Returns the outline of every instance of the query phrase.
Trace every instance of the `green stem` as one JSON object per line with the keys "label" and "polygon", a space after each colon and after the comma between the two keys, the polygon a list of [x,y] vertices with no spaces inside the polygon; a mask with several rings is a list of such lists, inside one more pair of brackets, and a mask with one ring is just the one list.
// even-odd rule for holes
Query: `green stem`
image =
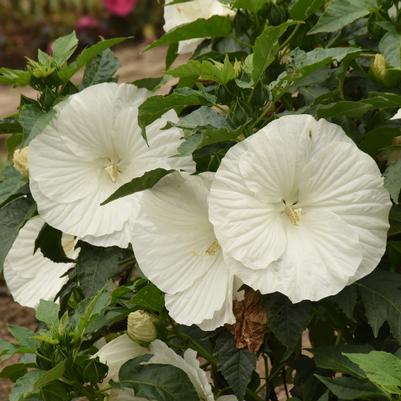
{"label": "green stem", "polygon": [[301,25],[301,23],[298,23],[293,30],[287,39],[280,45],[280,49],[282,49],[286,47],[297,32],[299,29]]}
{"label": "green stem", "polygon": [[257,393],[252,390],[248,388],[247,387],[246,393],[252,400],[257,401],[266,401],[264,400],[260,397],[259,396]]}

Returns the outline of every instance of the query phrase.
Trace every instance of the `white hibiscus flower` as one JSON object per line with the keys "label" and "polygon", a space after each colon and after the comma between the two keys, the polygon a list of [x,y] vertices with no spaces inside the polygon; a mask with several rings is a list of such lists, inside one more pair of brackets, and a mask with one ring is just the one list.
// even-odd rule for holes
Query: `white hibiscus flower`
{"label": "white hibiscus flower", "polygon": [[[164,8],[164,17],[165,23],[163,28],[165,32],[167,32],[181,25],[193,22],[198,19],[208,19],[215,15],[225,16],[234,15],[234,11],[227,7],[217,0],[193,0],[188,2],[172,4],[170,5],[167,3]],[[179,54],[190,53],[194,52],[198,46],[204,39],[201,38],[197,39],[192,39],[179,42],[178,52]]]}
{"label": "white hibiscus flower", "polygon": [[181,130],[174,128],[162,130],[168,121],[177,121],[176,112],[170,112],[147,127],[148,148],[137,122],[138,107],[148,95],[147,91],[128,84],[103,83],[88,88],[79,93],[73,95],[56,107],[56,116],[40,135],[31,142],[29,153],[30,186],[32,194],[36,201],[40,215],[52,226],[64,232],[78,237],[94,245],[127,247],[129,242],[129,234],[138,212],[141,193],[131,195],[102,206],[99,205],[122,185],[152,169],[159,168],[180,168],[192,170],[194,165],[191,159],[170,158],[176,153],[182,134]]}
{"label": "white hibiscus flower", "polygon": [[401,107],[391,119],[392,120],[397,119],[401,119]]}
{"label": "white hibiscus flower", "polygon": [[143,205],[133,232],[132,243],[139,266],[145,275],[166,294],[165,301],[171,317],[181,324],[189,325],[196,324],[204,330],[212,330],[226,323],[234,323],[235,319],[232,310],[233,288],[233,276],[216,239],[211,223],[209,222],[207,201],[213,173],[204,173],[197,176],[175,173],[164,178],[150,190],[143,195]]}
{"label": "white hibiscus flower", "polygon": [[219,242],[224,252],[244,265],[238,265],[237,274],[247,284],[263,293],[280,292],[286,295],[294,302],[305,300],[317,300],[337,293],[347,285],[370,273],[377,265],[385,250],[389,211],[391,206],[388,192],[383,188],[383,179],[377,166],[372,158],[358,149],[339,126],[322,119],[317,121],[310,115],[290,115],[274,121],[249,138],[231,148],[223,159],[211,188],[209,213]]}
{"label": "white hibiscus flower", "polygon": [[[147,353],[153,354],[149,361],[143,364],[162,364],[175,366],[185,372],[193,385],[201,401],[215,401],[212,390],[207,378],[206,372],[200,368],[200,365],[195,351],[191,349],[187,349],[184,353],[184,358],[178,355],[164,343],[160,340],[156,340],[151,343],[149,349],[143,348],[136,344],[125,334],[111,341],[99,350],[95,356],[99,357],[100,361],[108,365],[109,369],[109,373],[103,383],[108,383],[111,379],[118,381],[118,373],[122,365],[126,362],[131,359]],[[133,390],[112,390],[109,396],[109,401],[143,401],[143,398],[135,396]],[[217,401],[238,401],[234,395],[220,397]]]}
{"label": "white hibiscus flower", "polygon": [[[45,257],[39,249],[34,253],[35,241],[44,224],[43,219],[37,216],[28,221],[20,230],[4,262],[4,276],[8,287],[15,301],[24,306],[35,308],[37,307],[41,299],[48,300],[53,300],[67,280],[67,277],[62,277],[68,270],[74,266],[74,263],[56,263]],[[74,249],[76,241],[72,236],[63,234],[62,239],[62,244],[67,257],[71,259],[76,259],[79,253],[79,249]]]}

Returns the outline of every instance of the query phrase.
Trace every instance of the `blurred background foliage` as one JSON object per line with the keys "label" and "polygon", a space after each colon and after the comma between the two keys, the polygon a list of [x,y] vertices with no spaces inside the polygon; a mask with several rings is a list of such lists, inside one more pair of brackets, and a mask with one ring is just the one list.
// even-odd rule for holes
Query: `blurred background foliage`
{"label": "blurred background foliage", "polygon": [[148,42],[154,40],[161,32],[162,20],[162,3],[157,0],[0,0],[0,66],[4,67],[19,68],[25,65],[25,57],[34,57],[38,48],[46,51],[53,40],[75,29],[80,40],[81,47],[95,42],[101,36],[106,38],[118,36],[133,36],[136,41],[140,42],[144,41]]}

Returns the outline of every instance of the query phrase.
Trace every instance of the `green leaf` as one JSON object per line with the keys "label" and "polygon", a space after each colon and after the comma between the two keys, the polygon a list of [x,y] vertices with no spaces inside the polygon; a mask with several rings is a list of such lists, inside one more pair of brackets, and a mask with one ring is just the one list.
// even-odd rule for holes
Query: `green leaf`
{"label": "green leaf", "polygon": [[119,372],[119,386],[133,389],[136,396],[143,397],[150,400],[165,401],[199,401],[199,398],[192,384],[187,375],[183,370],[171,365],[153,364],[141,365],[141,362],[149,359],[149,355],[145,355],[145,358],[141,357],[133,359],[125,363],[121,368]]}
{"label": "green leaf", "polygon": [[82,82],[80,87],[85,88],[97,84],[105,82],[115,82],[116,80],[115,75],[120,64],[117,58],[110,49],[105,49],[102,53],[91,60],[86,66]]}
{"label": "green leaf", "polygon": [[383,397],[385,394],[372,384],[366,380],[362,380],[350,377],[339,377],[334,379],[317,375],[315,375],[335,396],[342,400],[368,399],[380,397]]}
{"label": "green leaf", "polygon": [[322,346],[313,349],[314,359],[316,366],[322,369],[331,370],[335,372],[340,372],[364,379],[366,377],[363,371],[358,366],[343,355],[343,353],[366,353],[372,350],[371,345],[338,345],[334,346]]}
{"label": "green leaf", "polygon": [[[71,395],[69,389],[67,385],[59,381],[55,381],[40,389],[41,401],[71,401]],[[35,401],[37,400],[32,400]]]}
{"label": "green leaf", "polygon": [[67,257],[63,248],[62,243],[62,239],[63,233],[45,223],[41,229],[35,242],[34,254],[39,248],[43,255],[49,259],[56,263],[70,263],[75,261]]}
{"label": "green leaf", "polygon": [[380,328],[386,320],[388,322],[392,333],[397,340],[401,343],[401,274],[377,270],[365,278],[353,284],[357,287],[365,308],[365,312],[369,325],[372,327],[374,335],[377,337]]}
{"label": "green leaf", "polygon": [[304,301],[293,305],[290,300],[282,294],[275,293],[267,296],[266,299],[266,304],[269,321],[269,328],[281,343],[289,349],[292,349],[300,342],[302,333],[309,323],[312,317],[312,306],[310,302]]}
{"label": "green leaf", "polygon": [[229,332],[224,332],[217,338],[216,345],[216,352],[219,365],[219,369],[237,397],[239,401],[243,401],[247,387],[251,379],[251,375],[256,368],[256,354],[250,352],[247,348],[239,349],[236,347],[234,338]]}
{"label": "green leaf", "polygon": [[15,364],[7,366],[3,369],[1,370],[0,374],[0,378],[7,378],[15,382],[17,380],[28,372],[28,368],[31,368],[35,366],[35,364],[15,363]]}
{"label": "green leaf", "polygon": [[202,127],[208,127],[221,128],[228,127],[227,120],[220,114],[215,111],[211,108],[206,106],[202,106],[191,113],[181,117],[178,123],[173,125],[183,128],[190,129],[194,129]]}
{"label": "green leaf", "polygon": [[18,133],[22,132],[22,128],[19,123],[15,118],[0,118],[0,133],[3,134]]}
{"label": "green leaf", "polygon": [[279,40],[281,36],[285,33],[288,27],[295,23],[291,21],[289,21],[277,26],[271,26],[267,25],[262,33],[257,38],[254,45],[253,66],[252,77],[254,82],[257,83],[264,72],[274,60],[280,47]]}
{"label": "green leaf", "polygon": [[127,37],[119,37],[115,38],[103,40],[83,50],[81,54],[77,57],[75,61],[69,65],[61,69],[58,74],[61,79],[66,82],[78,71],[94,58],[100,54],[105,50],[126,40],[130,38]]}
{"label": "green leaf", "polygon": [[260,10],[267,4],[269,0],[235,0],[233,6],[235,8],[240,8],[248,10],[254,13],[256,13]]}
{"label": "green leaf", "polygon": [[382,38],[379,43],[379,50],[384,56],[387,62],[392,66],[397,68],[401,68],[401,34],[394,29],[386,33]]}
{"label": "green leaf", "polygon": [[55,366],[51,369],[47,371],[43,374],[35,384],[34,387],[35,390],[38,390],[63,376],[66,368],[66,360],[60,362]]}
{"label": "green leaf", "polygon": [[293,19],[302,21],[306,20],[309,16],[313,15],[317,10],[325,4],[326,0],[294,0],[291,4],[289,10],[290,15]]}
{"label": "green leaf", "polygon": [[384,173],[384,186],[389,192],[394,203],[398,204],[398,201],[401,188],[401,160],[398,161],[388,166]]}
{"label": "green leaf", "polygon": [[2,205],[13,196],[18,193],[21,188],[27,183],[21,175],[21,174],[17,172],[14,168],[8,166],[0,172],[0,206]]}
{"label": "green leaf", "polygon": [[195,76],[205,80],[211,80],[219,83],[223,85],[236,78],[239,72],[239,70],[237,66],[230,63],[228,56],[226,56],[223,64],[214,60],[209,61],[205,60],[204,61],[192,60],[166,72],[168,74],[175,77],[184,78]]}
{"label": "green leaf", "polygon": [[352,354],[348,353],[344,355],[349,359],[356,364],[363,370],[367,377],[371,382],[390,396],[393,395],[401,395],[401,359],[389,353],[381,351],[372,351],[367,354]]}
{"label": "green leaf", "polygon": [[1,339],[0,340],[0,361],[2,361],[10,357],[16,353],[17,351],[17,347],[13,344],[5,340]]}
{"label": "green leaf", "polygon": [[46,373],[45,371],[37,370],[32,370],[23,376],[18,379],[15,384],[11,391],[9,401],[22,401],[29,396],[36,393],[35,388],[35,383],[39,380],[42,375]]}
{"label": "green leaf", "polygon": [[20,229],[29,218],[33,216],[36,208],[32,201],[26,198],[20,198],[6,204],[4,207],[0,208],[0,273],[3,268],[4,261]]}
{"label": "green leaf", "polygon": [[354,320],[354,310],[357,303],[358,296],[356,288],[353,286],[347,286],[340,292],[334,296],[328,298],[335,303],[344,313],[350,320]]}
{"label": "green leaf", "polygon": [[0,84],[20,86],[26,86],[30,84],[31,76],[30,72],[23,70],[15,70],[7,68],[0,68]]}
{"label": "green leaf", "polygon": [[166,96],[154,96],[150,97],[139,107],[138,120],[139,125],[143,129],[168,111],[172,109],[180,110],[185,107],[189,106],[215,104],[216,99],[213,95],[188,88],[181,88]]}
{"label": "green leaf", "polygon": [[132,179],[131,181],[123,185],[117,190],[108,198],[100,204],[103,205],[115,200],[132,194],[138,192],[151,188],[159,181],[165,176],[173,172],[175,170],[167,170],[160,168],[158,168],[153,170],[145,172],[143,176]]}
{"label": "green leaf", "polygon": [[78,281],[81,289],[86,297],[90,297],[96,294],[98,290],[104,287],[108,280],[117,276],[127,269],[127,265],[121,262],[131,256],[131,252],[115,246],[106,248],[97,247],[80,241],[79,245],[81,249],[77,259],[75,268],[73,272],[74,276]]}
{"label": "green leaf", "polygon": [[168,81],[169,77],[165,75],[164,76],[151,78],[147,78],[136,80],[132,83],[139,88],[145,88],[149,90],[150,91],[152,91],[158,88],[166,82]]}
{"label": "green leaf", "polygon": [[367,15],[377,7],[376,0],[332,0],[314,27],[309,32],[309,34],[313,34],[325,32],[332,32],[337,31],[350,24],[356,20]]}
{"label": "green leaf", "polygon": [[371,105],[376,108],[392,108],[401,107],[401,95],[393,93],[381,92],[369,92],[369,97],[362,101]]}
{"label": "green leaf", "polygon": [[341,116],[346,117],[359,117],[365,114],[373,108],[370,104],[367,104],[361,101],[347,101],[343,100],[338,102],[326,105],[322,105],[317,108],[317,116],[320,118],[337,117]]}
{"label": "green leaf", "polygon": [[52,54],[55,61],[57,65],[61,66],[72,56],[76,49],[78,45],[78,39],[74,31],[69,34],[65,36],[59,38],[54,41],[52,45]]}
{"label": "green leaf", "polygon": [[196,38],[205,38],[224,37],[230,34],[232,27],[231,18],[215,15],[208,19],[198,19],[193,22],[181,25],[164,34],[161,38],[155,41],[145,49],[148,50],[161,45],[170,45],[184,40]]}
{"label": "green leaf", "polygon": [[40,302],[36,312],[36,319],[40,321],[45,323],[50,328],[56,326],[59,321],[58,315],[59,317],[60,308],[59,304],[51,301],[43,300],[43,298]]}
{"label": "green leaf", "polygon": [[367,132],[362,140],[360,144],[360,148],[367,153],[371,155],[375,155],[384,148],[392,144],[392,139],[400,135],[400,125],[395,121],[389,121],[384,124],[378,126]]}
{"label": "green leaf", "polygon": [[18,345],[23,347],[34,351],[36,348],[36,342],[33,338],[33,337],[35,333],[31,330],[24,327],[14,325],[10,325],[8,328],[9,331],[16,340],[18,344]]}
{"label": "green leaf", "polygon": [[148,282],[145,286],[138,290],[138,292],[130,299],[129,304],[134,305],[142,309],[146,309],[160,313],[164,306],[164,298],[163,294],[155,285],[150,282]]}

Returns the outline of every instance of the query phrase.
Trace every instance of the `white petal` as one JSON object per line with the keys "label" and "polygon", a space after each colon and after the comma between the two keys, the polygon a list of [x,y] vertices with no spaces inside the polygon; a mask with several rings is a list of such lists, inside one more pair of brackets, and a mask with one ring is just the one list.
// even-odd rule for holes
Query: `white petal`
{"label": "white petal", "polygon": [[206,330],[212,330],[227,323],[234,323],[235,319],[232,310],[232,305],[233,293],[232,286],[233,278],[226,266],[220,251],[220,256],[216,261],[215,265],[202,277],[198,280],[188,289],[182,292],[178,292],[172,295],[166,294],[165,300],[167,308],[171,317],[180,324],[188,325],[195,324]]}
{"label": "white petal", "polygon": [[[28,221],[20,230],[17,237],[4,262],[4,276],[8,286],[15,301],[24,306],[28,306],[34,308],[38,305],[41,299],[48,300],[53,300],[66,281],[67,277],[62,277],[68,270],[74,266],[74,263],[54,263],[49,259],[44,257],[39,249],[34,255],[35,240],[44,224],[43,220],[38,216]],[[80,250],[72,250],[66,253],[69,258],[76,258]],[[66,238],[64,235],[64,241],[70,241],[74,238]]]}
{"label": "white petal", "polygon": [[225,252],[250,268],[263,269],[283,254],[286,246],[285,232],[280,221],[280,209],[281,205],[269,204],[250,190],[245,179],[241,178],[240,165],[241,156],[248,153],[247,143],[243,142],[231,148],[223,159],[212,186],[209,202],[209,216],[214,226],[215,232],[220,244]]}
{"label": "white petal", "polygon": [[183,358],[177,354],[164,343],[159,340],[154,340],[150,346],[150,350],[153,356],[147,363],[150,364],[163,364],[175,366],[183,371],[187,374],[197,393],[202,400],[214,401],[214,399],[210,385],[207,380],[206,373],[200,368],[199,363],[196,358],[196,353],[191,349],[187,349]]}
{"label": "white petal", "polygon": [[172,168],[194,170],[194,163],[190,157],[182,158],[171,158],[176,154],[183,135],[181,130],[177,128],[162,130],[168,120],[178,119],[175,112],[171,111],[148,127],[149,146],[146,144],[137,121],[138,108],[148,95],[148,91],[126,84],[106,83],[92,86],[70,97],[56,107],[57,113],[50,125],[31,142],[29,156],[30,186],[40,213],[49,224],[64,232],[83,238],[94,245],[126,247],[129,243],[130,231],[139,210],[140,193],[126,197],[103,206],[99,205],[122,185],[150,170],[160,167],[168,169]]}
{"label": "white petal", "polygon": [[393,120],[396,119],[401,119],[401,107],[391,119]]}
{"label": "white petal", "polygon": [[123,334],[108,343],[100,349],[93,357],[99,357],[100,361],[109,367],[108,376],[104,379],[104,383],[107,383],[111,380],[118,381],[120,367],[129,360],[147,353],[147,349],[142,347],[133,341],[125,334]]}
{"label": "white petal", "polygon": [[294,226],[288,220],[287,225],[288,246],[282,258],[263,270],[255,270],[239,268],[237,273],[243,281],[254,289],[258,289],[263,293],[281,292],[290,298],[293,303],[305,300],[316,301],[320,299],[337,293],[347,285],[349,278],[354,275],[362,259],[362,253],[357,234],[343,221],[333,213],[321,210],[313,210],[301,216],[301,222],[300,226]]}
{"label": "white petal", "polygon": [[355,281],[370,273],[378,264],[386,249],[387,231],[389,227],[388,217],[391,206],[389,194],[384,188],[381,174],[374,160],[368,155],[361,152],[354,146],[346,143],[335,143],[336,150],[334,153],[331,148],[324,148],[317,152],[310,162],[305,166],[304,173],[305,177],[309,177],[303,187],[303,193],[300,197],[305,208],[317,208],[331,211],[342,218],[358,236],[363,255],[363,259],[359,268],[350,282]]}

